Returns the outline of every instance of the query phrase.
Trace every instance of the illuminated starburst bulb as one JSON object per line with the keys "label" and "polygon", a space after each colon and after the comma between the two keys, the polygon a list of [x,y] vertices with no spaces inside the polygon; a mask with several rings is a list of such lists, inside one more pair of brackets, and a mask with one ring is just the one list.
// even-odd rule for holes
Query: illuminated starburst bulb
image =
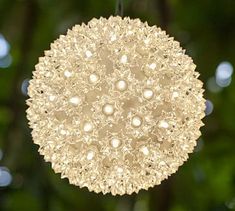
{"label": "illuminated starburst bulb", "polygon": [[175,41],[159,28],[155,26],[149,26],[138,19],[115,17],[92,19],[88,24],[76,25],[65,36],[61,36],[51,45],[51,49],[45,52],[45,56],[40,58],[33,75],[28,91],[30,97],[27,101],[28,106],[27,115],[32,132],[34,142],[39,145],[39,152],[44,156],[45,160],[52,163],[52,168],[57,172],[61,173],[62,178],[68,178],[70,183],[82,187],[86,187],[91,191],[116,194],[130,194],[156,185],[173,173],[188,159],[188,154],[192,152],[200,135],[200,128],[203,124],[201,120],[204,116],[205,102],[203,95],[202,83],[198,78],[199,74],[195,70],[195,66],[191,58],[187,56],[177,41]]}

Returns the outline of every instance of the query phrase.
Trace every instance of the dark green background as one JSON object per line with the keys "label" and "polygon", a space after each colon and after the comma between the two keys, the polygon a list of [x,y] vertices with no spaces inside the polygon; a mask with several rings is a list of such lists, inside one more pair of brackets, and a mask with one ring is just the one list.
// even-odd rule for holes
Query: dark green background
{"label": "dark green background", "polygon": [[166,210],[175,211],[198,211],[211,210],[216,211],[235,210],[235,85],[234,81],[227,87],[216,93],[209,91],[206,84],[209,78],[214,76],[217,65],[223,61],[228,61],[235,66],[235,0],[124,0],[124,15],[134,18],[138,17],[143,21],[147,21],[151,25],[156,24],[166,30],[170,35],[175,37],[193,58],[197,66],[197,71],[201,74],[200,79],[204,82],[205,98],[211,100],[215,106],[212,114],[204,119],[205,125],[202,129],[203,134],[196,149],[195,153],[191,155],[189,160],[180,168],[178,172],[160,185],[147,191],[142,191],[137,195],[118,197],[114,197],[110,195],[95,194],[68,184],[66,179],[61,180],[59,175],[54,173],[49,164],[45,163],[37,151],[38,147],[32,143],[30,133],[25,116],[25,102],[26,98],[21,92],[21,86],[23,79],[31,77],[34,66],[45,49],[49,49],[50,43],[61,34],[65,34],[67,29],[76,24],[89,21],[92,17],[109,16],[114,14],[116,0],[0,0],[0,33],[4,35],[10,44],[13,61],[12,65],[6,69],[0,69],[0,148],[4,154],[3,158],[0,162],[0,166],[6,166],[10,171],[13,178],[12,182],[8,187],[0,188],[0,210],[19,211],[34,211],[49,210],[56,211],[91,210],[97,211],[101,210],[108,211],[144,211],[153,210],[162,211]]}

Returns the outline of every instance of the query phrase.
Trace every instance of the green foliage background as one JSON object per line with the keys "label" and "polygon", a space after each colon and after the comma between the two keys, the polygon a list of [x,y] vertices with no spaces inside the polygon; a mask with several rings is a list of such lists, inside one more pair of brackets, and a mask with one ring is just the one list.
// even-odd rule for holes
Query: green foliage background
{"label": "green foliage background", "polygon": [[175,37],[193,58],[201,75],[200,79],[205,83],[205,97],[213,102],[214,110],[212,114],[204,119],[205,125],[202,129],[203,134],[194,153],[186,163],[180,168],[178,172],[160,185],[145,191],[130,196],[116,197],[88,192],[87,189],[80,189],[68,184],[67,179],[61,180],[59,174],[54,174],[49,164],[44,162],[37,152],[38,148],[32,142],[25,115],[25,103],[26,97],[21,94],[21,83],[26,78],[30,78],[35,65],[45,49],[49,49],[51,42],[61,34],[65,34],[67,29],[76,24],[89,21],[92,17],[109,16],[114,14],[115,8],[115,0],[0,0],[0,31],[10,43],[13,62],[9,68],[0,70],[0,147],[4,154],[3,158],[0,162],[0,166],[6,166],[10,171],[13,177],[12,185],[0,189],[0,210],[19,211],[39,211],[43,210],[58,211],[88,210],[101,211],[144,211],[155,210],[162,211],[166,210],[175,211],[203,211],[211,210],[216,211],[235,210],[235,84],[233,80],[230,86],[217,93],[210,92],[206,86],[208,79],[214,75],[216,67],[221,61],[228,61],[235,65],[235,0],[124,0],[124,15],[134,18],[138,17],[143,21],[148,21],[149,25],[157,24],[167,31],[170,35]]}

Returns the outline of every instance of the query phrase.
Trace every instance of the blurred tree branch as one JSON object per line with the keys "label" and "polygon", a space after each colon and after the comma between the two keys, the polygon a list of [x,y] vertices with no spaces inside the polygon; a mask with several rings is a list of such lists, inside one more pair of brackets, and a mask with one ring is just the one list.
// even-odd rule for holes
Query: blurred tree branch
{"label": "blurred tree branch", "polygon": [[[173,181],[172,176],[165,181],[162,182],[160,186],[155,186],[152,191],[151,189],[150,200],[150,209],[153,210],[166,211],[170,210],[171,201],[172,197],[171,198],[172,192],[172,185]],[[160,27],[164,30],[168,31],[168,27],[170,22],[170,6],[168,1],[166,0],[155,0],[155,2],[156,8],[159,14],[160,22]]]}
{"label": "blurred tree branch", "polygon": [[155,4],[158,12],[159,13],[160,23],[161,28],[167,31],[168,30],[168,26],[170,21],[170,6],[168,1],[166,0],[155,0]]}
{"label": "blurred tree branch", "polygon": [[[19,124],[20,126],[24,113],[22,116],[21,104],[25,104],[24,99],[20,91],[20,87],[22,80],[22,76],[26,74],[28,63],[28,59],[30,52],[30,48],[31,50],[33,36],[36,24],[38,11],[37,4],[35,0],[30,0],[25,3],[25,13],[24,21],[22,27],[22,35],[20,45],[20,55],[19,62],[16,66],[16,70],[13,77],[12,90],[9,96],[11,96],[8,103],[13,115],[13,117],[8,127],[8,135],[4,151],[8,156],[4,158],[4,162],[12,168],[16,162],[19,148],[21,147],[21,143],[22,139],[17,139],[10,134],[17,133],[16,129],[20,129]],[[3,105],[7,103],[5,102]]]}

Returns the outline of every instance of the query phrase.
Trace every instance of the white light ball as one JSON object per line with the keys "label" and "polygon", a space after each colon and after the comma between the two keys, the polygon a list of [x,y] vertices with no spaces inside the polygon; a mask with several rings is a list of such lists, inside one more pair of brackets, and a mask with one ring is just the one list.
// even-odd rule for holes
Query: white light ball
{"label": "white light ball", "polygon": [[45,56],[40,58],[28,89],[29,96],[27,114],[34,142],[39,145],[39,152],[43,155],[45,160],[52,163],[52,168],[64,178],[68,178],[70,183],[80,187],[86,187],[91,191],[106,193],[117,195],[130,194],[159,184],[178,169],[188,158],[188,154],[193,152],[197,140],[200,135],[200,128],[203,124],[201,120],[205,114],[205,102],[203,95],[202,82],[198,79],[199,75],[195,70],[195,66],[191,58],[187,56],[177,41],[167,35],[160,28],[143,23],[138,19],[115,17],[92,19],[88,24],[76,25],[64,35],[51,44],[51,49],[45,52]]}

